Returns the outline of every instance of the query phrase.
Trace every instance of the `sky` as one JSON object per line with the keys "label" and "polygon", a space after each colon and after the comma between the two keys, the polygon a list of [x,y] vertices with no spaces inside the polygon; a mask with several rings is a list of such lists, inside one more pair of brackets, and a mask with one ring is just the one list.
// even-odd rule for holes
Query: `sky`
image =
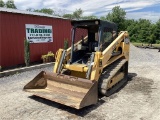
{"label": "sky", "polygon": [[[156,22],[159,18],[160,20],[160,0],[31,0],[33,1],[27,0],[14,0],[15,2],[15,4],[19,10],[25,10],[28,8],[38,9],[45,8],[50,8],[60,13],[61,14],[67,13],[71,13],[77,9],[81,8],[83,10],[83,14],[84,16],[89,15],[94,15],[99,17],[101,16],[105,16],[111,11],[114,6],[119,6],[125,10],[127,14],[126,13],[126,18],[131,19],[136,19],[142,18],[151,20],[152,22]],[[8,0],[4,0],[5,3]]]}

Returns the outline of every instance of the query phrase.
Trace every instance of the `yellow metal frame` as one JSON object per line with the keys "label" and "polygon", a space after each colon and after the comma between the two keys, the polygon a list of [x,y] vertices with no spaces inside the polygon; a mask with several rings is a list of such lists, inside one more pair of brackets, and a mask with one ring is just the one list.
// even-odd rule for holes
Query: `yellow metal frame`
{"label": "yellow metal frame", "polygon": [[[129,36],[127,31],[121,31],[116,39],[102,52],[95,52],[94,63],[92,67],[92,69],[91,74],[89,79],[92,80],[98,80],[104,68],[106,67],[115,61],[123,57],[128,61],[129,59],[129,43],[125,42],[126,37],[128,40]],[[70,65],[65,63],[63,63],[63,68],[66,69],[73,71],[72,74],[73,75],[75,76],[84,78],[85,73],[87,72],[88,68],[86,65],[80,64],[74,64]],[[56,73],[60,62],[60,58],[62,57],[63,49],[59,49],[57,53],[57,56],[53,72]],[[112,52],[114,51],[118,51],[119,47],[120,48],[122,49],[122,53],[120,55],[112,57]],[[71,49],[71,47],[66,50],[66,58],[65,56],[66,61],[70,59]],[[79,45],[77,44],[81,44],[82,40],[81,40],[74,44],[75,48]],[[84,40],[87,40],[88,37],[85,37]],[[100,62],[101,60],[101,64]]]}
{"label": "yellow metal frame", "polygon": [[[95,58],[94,63],[91,74],[90,80],[98,80],[101,74],[101,73],[105,67],[106,67],[115,61],[123,57],[128,60],[127,61],[129,60],[129,43],[126,43],[124,42],[126,38],[130,37],[129,36],[127,31],[121,31],[119,35],[106,49],[102,52],[96,52],[95,54]],[[115,50],[119,51],[118,50],[119,46],[120,47],[122,48],[122,52],[121,55],[113,57],[112,56],[112,52]],[[102,65],[99,65],[99,61],[103,62],[102,63]]]}

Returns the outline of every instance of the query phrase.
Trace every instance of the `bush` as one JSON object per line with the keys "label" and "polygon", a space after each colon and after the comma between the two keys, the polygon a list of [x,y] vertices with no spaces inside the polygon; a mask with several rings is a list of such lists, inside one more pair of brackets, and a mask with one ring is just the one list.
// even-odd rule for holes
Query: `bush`
{"label": "bush", "polygon": [[0,72],[2,72],[2,66],[0,66]]}
{"label": "bush", "polygon": [[49,51],[48,54],[44,55],[41,56],[41,60],[42,59],[44,63],[49,62],[53,62],[54,60],[54,56],[53,52]]}
{"label": "bush", "polygon": [[29,66],[30,62],[30,44],[28,40],[26,38],[24,41],[24,57],[26,66]]}
{"label": "bush", "polygon": [[64,39],[64,49],[67,50],[68,48],[68,39]]}
{"label": "bush", "polygon": [[156,44],[160,44],[160,40],[156,40]]}

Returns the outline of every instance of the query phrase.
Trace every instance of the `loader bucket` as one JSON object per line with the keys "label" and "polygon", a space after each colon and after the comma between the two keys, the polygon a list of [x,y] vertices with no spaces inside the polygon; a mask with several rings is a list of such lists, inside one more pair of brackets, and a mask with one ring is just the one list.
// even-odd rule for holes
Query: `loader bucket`
{"label": "loader bucket", "polygon": [[33,93],[35,95],[52,101],[72,107],[78,109],[94,104],[96,104],[98,100],[98,96],[97,81],[93,81],[86,79],[79,78],[62,74],[52,73],[50,73],[42,71],[41,73],[40,73],[31,81],[25,86],[24,87],[24,91]]}

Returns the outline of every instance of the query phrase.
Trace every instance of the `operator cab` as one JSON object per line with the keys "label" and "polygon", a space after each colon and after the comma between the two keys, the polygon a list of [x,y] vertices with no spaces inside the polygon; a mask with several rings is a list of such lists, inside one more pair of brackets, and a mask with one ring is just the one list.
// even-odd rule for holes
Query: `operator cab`
{"label": "operator cab", "polygon": [[[92,54],[97,51],[103,51],[114,39],[114,37],[116,37],[115,33],[117,33],[117,26],[113,23],[111,23],[107,21],[102,21],[98,19],[94,20],[75,20],[71,21],[72,27],[73,25],[72,32],[72,38],[71,55],[70,64],[75,63],[84,64],[88,64],[88,61],[90,61],[91,57]],[[76,47],[74,44],[81,39],[81,41]]]}

